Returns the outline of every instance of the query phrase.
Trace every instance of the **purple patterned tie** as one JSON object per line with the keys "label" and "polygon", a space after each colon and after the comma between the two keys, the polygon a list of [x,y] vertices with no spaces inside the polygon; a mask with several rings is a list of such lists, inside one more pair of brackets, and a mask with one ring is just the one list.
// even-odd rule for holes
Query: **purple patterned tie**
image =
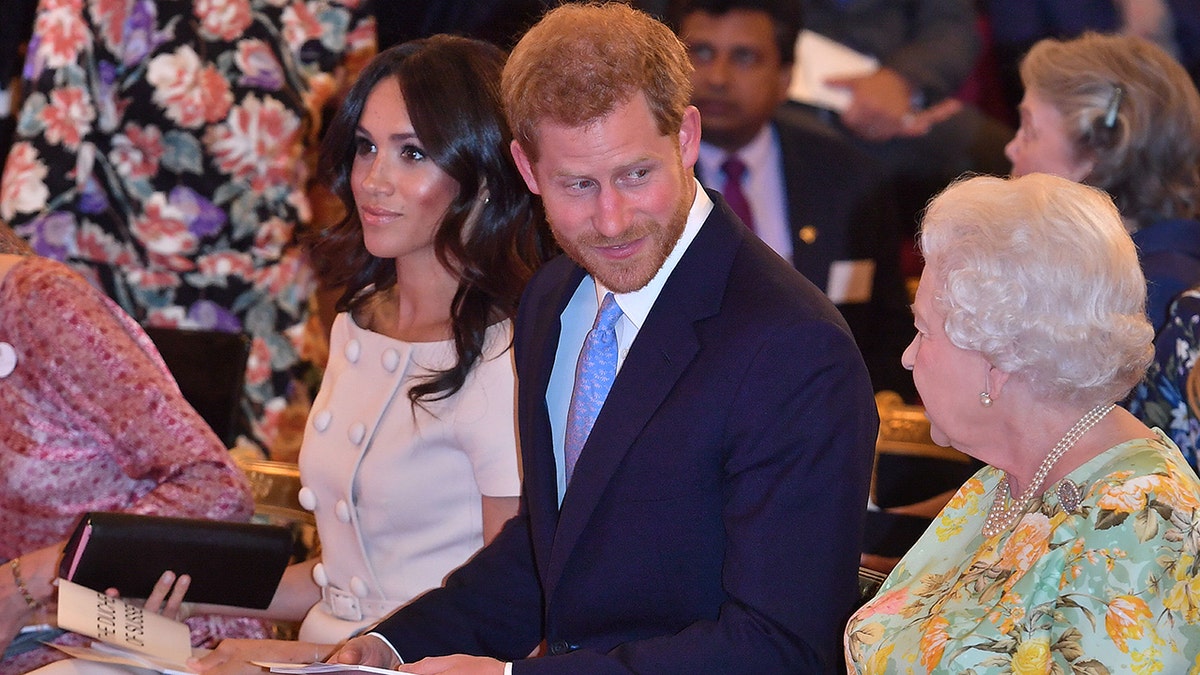
{"label": "purple patterned tie", "polygon": [[748,228],[754,231],[754,223],[750,206],[741,186],[741,180],[747,169],[746,165],[735,155],[730,154],[721,166],[721,170],[725,177],[725,182],[721,191],[730,207]]}
{"label": "purple patterned tie", "polygon": [[614,380],[617,368],[618,348],[615,325],[623,314],[612,293],[606,293],[592,328],[587,335],[578,359],[573,390],[567,420],[564,454],[566,479],[569,484],[577,460]]}

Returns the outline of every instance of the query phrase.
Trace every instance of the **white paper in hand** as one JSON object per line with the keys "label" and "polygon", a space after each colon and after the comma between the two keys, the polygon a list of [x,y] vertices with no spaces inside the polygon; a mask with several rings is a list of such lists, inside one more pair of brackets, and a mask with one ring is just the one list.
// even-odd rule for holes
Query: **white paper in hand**
{"label": "white paper in hand", "polygon": [[408,671],[387,669],[369,666],[333,663],[316,663],[304,664],[257,661],[250,661],[255,665],[265,668],[271,672],[289,675],[330,675],[334,673],[351,673],[356,672],[380,675],[402,675]]}
{"label": "white paper in hand", "polygon": [[795,44],[795,63],[788,95],[792,100],[841,112],[848,108],[851,102],[851,94],[847,89],[827,86],[824,81],[832,78],[862,76],[874,73],[879,67],[878,60],[824,36],[805,29]]}
{"label": "white paper in hand", "polygon": [[153,613],[145,612],[142,608],[66,580],[58,579],[58,624],[61,628],[92,637],[102,641],[131,651],[138,652],[181,667],[191,655],[190,632],[186,624]]}

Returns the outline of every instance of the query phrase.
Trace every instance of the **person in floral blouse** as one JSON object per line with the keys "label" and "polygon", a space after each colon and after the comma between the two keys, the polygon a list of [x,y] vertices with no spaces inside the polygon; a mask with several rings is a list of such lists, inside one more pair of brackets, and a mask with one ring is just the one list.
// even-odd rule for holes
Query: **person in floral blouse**
{"label": "person in floral blouse", "polygon": [[903,356],[926,406],[934,442],[952,446],[989,464],[967,481],[888,577],[878,594],[851,617],[844,636],[849,673],[1012,673],[1200,673],[1200,484],[1169,437],[1113,405],[1137,382],[1151,357],[1153,331],[1144,313],[1145,283],[1133,244],[1111,199],[1099,190],[1043,173],[1012,179],[977,177],[954,184],[930,203],[919,238],[926,263],[913,308],[918,334]]}
{"label": "person in floral blouse", "polygon": [[1178,446],[1193,470],[1199,468],[1197,452],[1200,441],[1200,418],[1189,403],[1188,386],[1197,358],[1200,354],[1200,287],[1196,287],[1182,293],[1172,304],[1167,321],[1156,338],[1156,355],[1144,378],[1134,389],[1125,404],[1129,411],[1149,425],[1161,427]]}
{"label": "person in floral blouse", "polygon": [[312,275],[295,241],[296,231],[309,221],[305,150],[318,131],[320,110],[334,91],[339,64],[373,48],[373,25],[357,0],[45,0],[39,5],[24,72],[26,95],[0,188],[0,213],[41,255],[67,262],[144,325],[246,332],[252,340],[244,400],[248,437],[270,447],[298,365]]}
{"label": "person in floral blouse", "polygon": [[[251,487],[211,429],[182,396],[149,338],[121,309],[61,263],[30,254],[25,244],[0,220],[0,475],[5,477],[0,504],[0,675],[17,675],[67,656],[46,643],[81,646],[89,640],[54,627],[57,570],[64,543],[83,513],[95,511],[247,521],[253,513]],[[227,637],[254,638],[269,635],[270,625],[260,619],[199,614],[187,618],[193,645],[211,647]]]}

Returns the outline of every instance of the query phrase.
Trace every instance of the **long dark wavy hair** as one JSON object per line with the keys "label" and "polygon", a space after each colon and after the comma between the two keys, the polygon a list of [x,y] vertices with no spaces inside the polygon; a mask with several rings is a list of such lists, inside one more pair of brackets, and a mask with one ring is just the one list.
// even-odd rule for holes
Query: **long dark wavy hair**
{"label": "long dark wavy hair", "polygon": [[[450,397],[458,391],[481,356],[488,325],[514,316],[522,289],[552,247],[539,203],[528,193],[509,152],[511,137],[502,113],[499,84],[506,54],[489,43],[444,34],[400,44],[380,53],[364,68],[330,123],[321,145],[320,176],[346,207],[345,218],[308,239],[313,265],[326,285],[345,288],[336,305],[338,312],[354,312],[397,284],[394,260],[372,256],[365,247],[362,228],[351,188],[356,133],[368,96],[379,83],[390,76],[398,81],[411,122],[428,156],[460,186],[434,236],[436,258],[459,279],[450,310],[457,363],[410,388],[409,397],[414,405]],[[469,220],[473,208],[478,216]]]}

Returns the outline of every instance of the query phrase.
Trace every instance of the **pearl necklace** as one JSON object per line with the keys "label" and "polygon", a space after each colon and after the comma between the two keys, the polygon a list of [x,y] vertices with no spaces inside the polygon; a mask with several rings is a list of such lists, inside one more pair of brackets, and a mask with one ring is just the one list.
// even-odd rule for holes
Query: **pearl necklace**
{"label": "pearl necklace", "polygon": [[1072,426],[1042,461],[1037,470],[1030,485],[1021,495],[1009,501],[1009,483],[1007,473],[998,482],[994,499],[986,517],[982,531],[985,536],[991,537],[1002,531],[1007,530],[1025,512],[1034,496],[1038,494],[1048,474],[1063,455],[1074,446],[1081,437],[1108,414],[1115,406],[1111,404],[1101,404],[1093,408]]}

